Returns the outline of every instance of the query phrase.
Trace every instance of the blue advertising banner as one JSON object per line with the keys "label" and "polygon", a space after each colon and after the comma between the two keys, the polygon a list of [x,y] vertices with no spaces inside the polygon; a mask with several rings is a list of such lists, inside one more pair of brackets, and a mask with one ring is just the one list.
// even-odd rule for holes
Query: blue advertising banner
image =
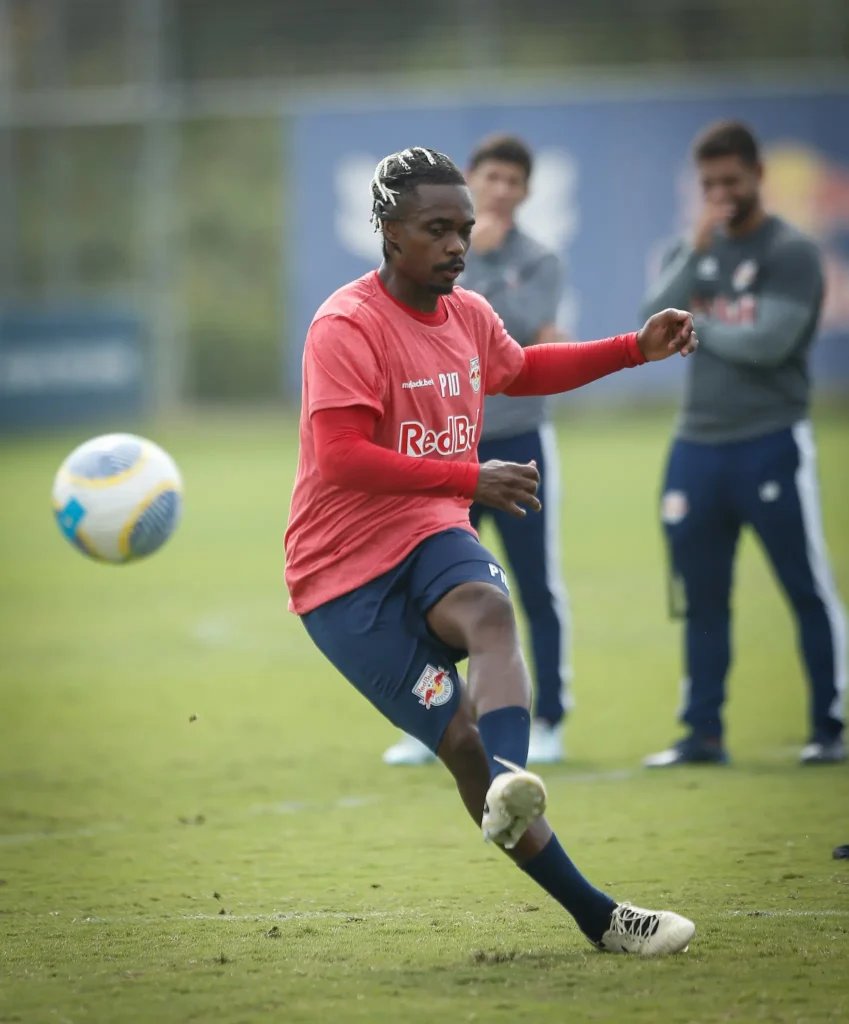
{"label": "blue advertising banner", "polygon": [[0,313],[0,430],[23,430],[101,421],[109,430],[117,430],[143,412],[146,397],[148,373],[144,330],[139,320],[131,315],[87,310],[19,310]]}
{"label": "blue advertising banner", "polygon": [[[694,221],[700,200],[688,154],[694,135],[711,120],[732,117],[750,122],[762,140],[767,164],[766,196],[769,206],[815,238],[822,248],[828,279],[828,300],[812,364],[818,382],[849,388],[849,130],[849,90],[746,93],[728,86],[716,92],[687,95],[678,87],[631,96],[553,97],[527,102],[474,101],[464,105],[392,97],[330,100],[296,107],[286,125],[289,172],[286,189],[289,211],[286,246],[288,309],[285,388],[293,395],[298,391],[303,340],[315,310],[333,290],[380,263],[379,243],[370,226],[369,180],[380,157],[413,144],[441,149],[462,165],[480,137],[499,130],[519,134],[537,154],[531,196],[522,209],[519,223],[562,256],[570,281],[560,312],[561,325],[576,337],[588,340],[637,328],[641,297],[666,245]],[[682,360],[671,360],[662,366],[606,379],[582,393],[582,397],[675,395],[681,386]]]}

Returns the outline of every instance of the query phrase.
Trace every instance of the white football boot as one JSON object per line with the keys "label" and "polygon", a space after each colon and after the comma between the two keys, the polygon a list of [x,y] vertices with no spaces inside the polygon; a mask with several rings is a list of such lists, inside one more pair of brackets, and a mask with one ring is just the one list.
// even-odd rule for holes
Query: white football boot
{"label": "white football boot", "polygon": [[536,775],[496,756],[497,761],[507,767],[510,771],[497,775],[487,791],[481,828],[486,842],[493,842],[507,849],[512,849],[531,825],[545,813],[547,796],[543,781]]}
{"label": "white football boot", "polygon": [[847,760],[847,748],[842,738],[837,738],[829,742],[812,741],[803,748],[800,755],[800,764],[805,765],[818,765],[842,763]]}
{"label": "white football boot", "polygon": [[382,759],[385,764],[393,766],[418,766],[431,763],[437,760],[436,755],[424,744],[416,738],[405,733],[400,740],[384,752]]}
{"label": "white football boot", "polygon": [[565,757],[562,722],[554,725],[543,719],[536,719],[531,723],[529,748],[527,764],[554,764],[563,761]]}
{"label": "white football boot", "polygon": [[695,934],[695,926],[692,921],[673,912],[645,910],[626,902],[618,905],[612,914],[610,926],[597,945],[602,951],[614,953],[627,953],[645,956],[666,955],[686,951],[689,943]]}

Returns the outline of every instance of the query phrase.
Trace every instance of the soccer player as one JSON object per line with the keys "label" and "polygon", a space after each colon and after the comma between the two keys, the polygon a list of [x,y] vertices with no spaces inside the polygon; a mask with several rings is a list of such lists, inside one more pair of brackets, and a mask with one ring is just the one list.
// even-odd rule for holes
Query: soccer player
{"label": "soccer player", "polygon": [[693,240],[676,245],[644,304],[648,314],[675,302],[693,310],[701,348],[690,364],[683,405],[669,460],[661,507],[674,575],[682,583],[686,606],[684,723],[689,733],[671,748],[646,758],[647,767],[661,767],[694,762],[720,764],[728,761],[723,741],[722,709],[730,660],[730,599],[735,551],[742,526],[748,525],[757,533],[793,609],[810,688],[810,737],[800,756],[803,764],[835,763],[847,758],[843,737],[843,698],[846,686],[846,616],[831,573],[821,522],[814,437],[808,417],[810,390],[807,361],[823,299],[823,278],[816,246],[783,220],[766,212],[760,195],[763,170],[755,137],[743,123],[725,122],[707,128],[696,141],[694,150],[705,206]]}
{"label": "soccer player", "polygon": [[[504,848],[518,865],[573,916],[584,935],[604,951],[646,954],[673,953],[687,947],[695,925],[677,914],[618,904],[581,876],[543,818],[547,795],[541,779],[525,769],[530,729],[530,686],[504,571],[469,526],[470,500],[520,516],[539,510],[537,466],[491,461],[480,466],[476,454],[484,394],[545,394],[574,388],[616,370],[696,348],[691,315],[674,309],[654,315],[640,332],[589,344],[522,347],[511,338],[485,298],[453,286],[462,269],[474,222],[472,199],[460,170],[443,154],[417,146],[386,157],[378,164],[371,186],[374,224],[383,234],[384,259],[380,268],[336,291],[317,311],[305,343],[299,461],[286,537],[286,575],[291,605],[322,654],[392,723],[424,742],[451,771],[465,806],[488,840]],[[461,681],[455,664],[468,656],[468,683]]]}
{"label": "soccer player", "polygon": [[[560,566],[559,537],[559,461],[555,430],[548,417],[544,396],[512,397],[494,394],[485,400],[478,455],[481,463],[494,459],[518,463],[535,462],[540,478],[538,488],[543,507],[538,514],[521,518],[476,502],[470,508],[471,525],[478,531],[483,518],[491,518],[502,539],[511,573],[529,622],[536,688],[527,764],[559,763],[564,755],[562,728],[571,676],[569,604]],[[475,222],[460,284],[486,297],[513,339],[523,346],[559,340],[554,321],[561,296],[561,271],[558,258],[515,225],[515,212],[528,195],[533,159],[529,148],[519,139],[505,134],[484,139],[473,151],[466,176],[474,200]],[[386,764],[417,765],[436,759],[427,746],[407,734],[383,754]]]}

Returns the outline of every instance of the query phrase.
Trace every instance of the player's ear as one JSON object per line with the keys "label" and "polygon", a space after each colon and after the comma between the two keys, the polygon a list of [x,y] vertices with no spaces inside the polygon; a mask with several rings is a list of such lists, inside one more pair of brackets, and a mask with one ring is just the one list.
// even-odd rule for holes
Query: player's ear
{"label": "player's ear", "polygon": [[385,244],[390,253],[402,252],[399,244],[400,226],[400,222],[396,220],[387,219],[382,221],[382,226]]}

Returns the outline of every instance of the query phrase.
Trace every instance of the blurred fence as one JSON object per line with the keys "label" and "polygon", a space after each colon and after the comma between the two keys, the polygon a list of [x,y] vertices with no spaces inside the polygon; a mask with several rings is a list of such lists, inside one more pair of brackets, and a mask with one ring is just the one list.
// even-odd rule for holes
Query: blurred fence
{"label": "blurred fence", "polygon": [[[340,193],[327,169],[338,166],[352,189],[365,161],[421,132],[462,162],[475,133],[490,124],[523,131],[526,112],[529,141],[550,151],[538,177],[538,205],[551,187],[572,196],[559,215],[573,219],[573,244],[560,240],[574,272],[573,313],[582,330],[597,326],[586,311],[599,306],[598,280],[629,314],[653,244],[684,217],[678,182],[695,117],[642,122],[644,132],[664,135],[652,225],[628,226],[644,203],[632,190],[601,195],[596,167],[612,127],[595,126],[586,99],[603,120],[614,99],[639,90],[702,93],[714,113],[731,112],[764,91],[774,99],[765,129],[779,148],[787,211],[835,249],[831,277],[846,296],[843,199],[845,107],[836,121],[809,105],[803,118],[781,127],[783,97],[845,94],[849,7],[841,0],[815,0],[803,5],[776,0],[436,0],[417,13],[398,1],[309,0],[0,0],[0,311],[8,338],[12,313],[88,309],[141,321],[154,349],[153,393],[162,407],[187,399],[272,397],[292,381],[308,303],[334,286],[346,244],[337,232],[359,207]],[[334,149],[314,178],[303,172],[332,110],[356,105],[358,95],[371,115],[333,121],[347,150]],[[317,202],[321,230],[306,234],[298,225]],[[630,124],[628,154],[647,146]],[[384,118],[378,109],[388,97],[395,111]],[[628,245],[611,229],[616,218]]]}

